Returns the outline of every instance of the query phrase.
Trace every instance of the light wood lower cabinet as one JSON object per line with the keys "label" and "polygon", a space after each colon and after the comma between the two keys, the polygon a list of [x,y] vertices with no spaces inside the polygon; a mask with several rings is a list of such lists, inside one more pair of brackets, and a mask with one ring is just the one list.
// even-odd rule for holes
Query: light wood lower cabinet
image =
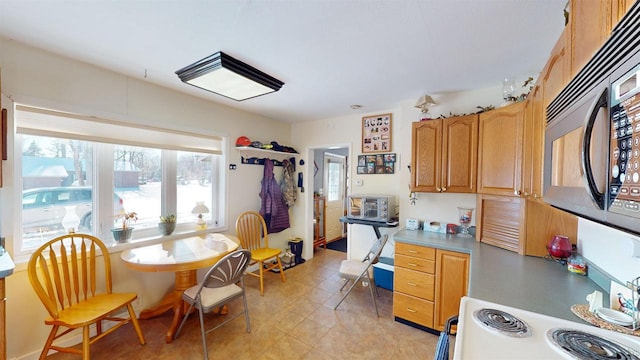
{"label": "light wood lower cabinet", "polygon": [[441,331],[450,316],[457,314],[461,298],[467,294],[469,265],[469,255],[456,252],[403,243],[396,243],[395,259],[393,311],[395,317],[429,328]]}
{"label": "light wood lower cabinet", "polygon": [[434,328],[440,331],[443,330],[448,318],[459,313],[460,302],[461,298],[467,294],[469,278],[469,255],[457,252],[442,250],[438,249],[436,253],[436,291],[434,323]]}

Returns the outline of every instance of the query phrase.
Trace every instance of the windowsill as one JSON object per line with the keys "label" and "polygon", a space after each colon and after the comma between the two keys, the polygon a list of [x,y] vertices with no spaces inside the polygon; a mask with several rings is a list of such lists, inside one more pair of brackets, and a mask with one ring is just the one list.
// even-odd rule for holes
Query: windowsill
{"label": "windowsill", "polygon": [[[224,233],[228,231],[228,227],[219,227],[217,228],[208,228],[204,230],[186,230],[176,231],[168,236],[157,235],[155,236],[143,236],[138,238],[134,238],[126,242],[115,242],[111,237],[107,240],[98,236],[105,244],[110,254],[118,253],[129,249],[152,245],[160,244],[165,242],[187,237],[205,235],[211,233]],[[19,271],[26,270],[28,262],[31,256],[29,253],[24,255],[19,255],[13,258],[15,266],[15,271]]]}
{"label": "windowsill", "polygon": [[228,228],[206,228],[208,229],[193,231],[190,230],[186,231],[177,231],[167,236],[155,236],[135,238],[125,242],[117,242],[113,240],[110,242],[105,242],[110,254],[121,252],[129,249],[158,244],[178,239],[194,236],[203,236],[210,233],[218,233],[225,232]]}

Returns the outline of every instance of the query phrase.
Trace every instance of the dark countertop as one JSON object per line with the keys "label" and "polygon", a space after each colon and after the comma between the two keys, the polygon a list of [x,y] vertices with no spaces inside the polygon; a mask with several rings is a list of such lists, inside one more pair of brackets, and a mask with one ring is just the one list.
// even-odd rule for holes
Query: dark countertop
{"label": "dark countertop", "polygon": [[566,267],[557,262],[537,257],[525,256],[490,245],[477,242],[474,238],[466,239],[447,234],[402,229],[393,236],[396,242],[415,244],[470,254],[469,296],[475,298],[577,322],[583,322],[569,310],[572,304],[587,304],[586,296],[596,290],[600,291],[605,295],[605,307],[608,303],[608,290],[604,290],[586,276],[579,275],[569,272]]}

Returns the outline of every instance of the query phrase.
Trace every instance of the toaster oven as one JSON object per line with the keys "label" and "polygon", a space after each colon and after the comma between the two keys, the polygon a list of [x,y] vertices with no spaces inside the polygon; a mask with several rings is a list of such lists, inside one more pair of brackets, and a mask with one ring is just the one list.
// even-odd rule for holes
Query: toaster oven
{"label": "toaster oven", "polygon": [[348,203],[347,216],[348,218],[378,222],[387,222],[392,221],[395,217],[396,212],[395,207],[395,197],[390,195],[352,195],[348,197]]}

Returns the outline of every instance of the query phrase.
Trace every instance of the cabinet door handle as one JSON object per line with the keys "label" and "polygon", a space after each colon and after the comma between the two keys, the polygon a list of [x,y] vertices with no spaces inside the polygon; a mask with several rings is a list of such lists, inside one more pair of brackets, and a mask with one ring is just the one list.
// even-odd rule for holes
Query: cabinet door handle
{"label": "cabinet door handle", "polygon": [[417,267],[418,265],[414,263],[408,263],[408,265],[413,267]]}
{"label": "cabinet door handle", "polygon": [[516,190],[515,192],[514,190],[514,195],[519,196],[520,196],[522,192],[520,190]]}
{"label": "cabinet door handle", "polygon": [[413,309],[409,308],[405,309],[409,312],[416,313],[417,311]]}
{"label": "cabinet door handle", "polygon": [[440,187],[436,187],[436,189],[438,192],[442,192],[442,189]]}
{"label": "cabinet door handle", "polygon": [[446,192],[447,189],[445,188],[447,187],[443,187],[442,190],[442,192]]}
{"label": "cabinet door handle", "polygon": [[417,284],[412,282],[407,282],[407,285],[414,286],[414,287],[418,285]]}
{"label": "cabinet door handle", "polygon": [[407,252],[414,254],[417,254],[419,252],[415,250],[408,250]]}

